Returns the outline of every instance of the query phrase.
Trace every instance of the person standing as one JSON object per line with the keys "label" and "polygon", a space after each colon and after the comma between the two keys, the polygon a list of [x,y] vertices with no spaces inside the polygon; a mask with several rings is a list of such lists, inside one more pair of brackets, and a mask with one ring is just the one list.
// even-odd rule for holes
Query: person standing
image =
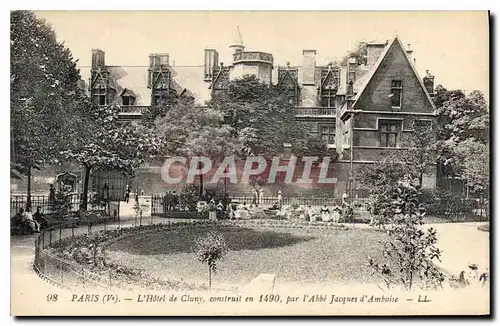
{"label": "person standing", "polygon": [[55,200],[55,189],[53,185],[54,184],[50,184],[49,189],[49,204],[52,204]]}
{"label": "person standing", "polygon": [[168,208],[168,190],[163,197],[162,199],[163,213],[166,213]]}
{"label": "person standing", "polygon": [[263,203],[264,193],[263,189],[261,188],[259,191],[259,193],[258,206],[261,207]]}
{"label": "person standing", "polygon": [[282,197],[282,191],[280,190],[278,190],[277,200],[278,202],[278,208],[281,209],[282,205],[283,198]]}
{"label": "person standing", "polygon": [[233,206],[231,202],[227,205],[228,218],[231,220],[235,218],[234,213]]}
{"label": "person standing", "polygon": [[125,194],[125,202],[128,203],[129,203],[130,193],[130,188],[128,184],[126,185]]}
{"label": "person standing", "polygon": [[219,219],[222,219],[224,215],[225,211],[225,208],[221,201],[219,201],[216,207],[216,211]]}
{"label": "person standing", "polygon": [[256,205],[257,207],[258,203],[258,193],[256,189],[253,189],[252,196],[252,204]]}
{"label": "person standing", "polygon": [[179,202],[178,197],[178,196],[174,190],[171,195],[171,206],[170,210],[173,211],[177,210],[177,206]]}
{"label": "person standing", "polygon": [[309,205],[306,210],[306,217],[309,221],[311,224],[314,220],[314,217],[315,213],[313,208]]}
{"label": "person standing", "polygon": [[213,221],[217,220],[216,215],[216,210],[215,201],[212,199],[209,204],[209,218],[212,222]]}

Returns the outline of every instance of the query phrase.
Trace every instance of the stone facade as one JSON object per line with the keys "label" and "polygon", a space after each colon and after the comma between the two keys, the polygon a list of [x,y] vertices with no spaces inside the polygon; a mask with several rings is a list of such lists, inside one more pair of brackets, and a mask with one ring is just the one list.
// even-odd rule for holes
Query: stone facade
{"label": "stone facade", "polygon": [[[418,76],[410,56],[412,51],[405,49],[398,37],[384,43],[367,44],[367,59],[361,62],[351,57],[342,66],[317,61],[317,51],[309,49],[303,51],[303,59],[301,65],[276,65],[272,54],[260,51],[246,51],[239,30],[235,41],[230,45],[232,61],[227,64],[221,63],[217,49],[205,49],[203,64],[191,66],[176,66],[168,53],[149,55],[149,67],[119,67],[106,64],[104,50],[92,49],[92,66],[90,70],[82,70],[88,92],[97,105],[120,105],[122,119],[138,119],[149,106],[159,103],[170,94],[192,97],[197,105],[205,105],[212,95],[226,90],[230,80],[248,74],[255,74],[263,83],[276,84],[288,92],[290,102],[295,105],[297,119],[308,124],[312,134],[323,139],[335,147],[341,159],[337,163],[339,184],[325,191],[339,197],[348,187],[351,164],[351,138],[354,144],[352,161],[354,173],[363,164],[370,164],[381,151],[388,149],[398,150],[406,135],[412,132],[414,123],[419,122],[435,124],[435,108],[432,102],[434,79],[429,73],[422,79]],[[161,161],[144,167],[144,173],[135,180],[115,181],[121,178],[110,171],[109,175],[102,174],[92,182],[96,188],[101,188],[105,182],[116,183],[117,190],[129,182],[149,193],[162,192],[166,190],[158,173]],[[250,190],[231,185],[227,190],[246,193]],[[425,177],[425,184],[431,186],[435,185],[435,176]]]}

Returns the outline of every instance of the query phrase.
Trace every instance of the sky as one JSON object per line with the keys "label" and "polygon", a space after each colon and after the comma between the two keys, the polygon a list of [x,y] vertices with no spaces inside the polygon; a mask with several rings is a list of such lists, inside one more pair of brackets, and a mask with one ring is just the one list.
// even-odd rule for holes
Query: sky
{"label": "sky", "polygon": [[386,41],[398,35],[404,44],[410,44],[419,74],[422,78],[428,69],[435,77],[435,85],[441,84],[449,89],[480,90],[488,97],[489,79],[489,42],[488,13],[484,11],[395,11],[389,12],[351,11],[210,11],[37,11],[37,16],[46,19],[56,31],[59,41],[64,41],[80,64],[81,69],[89,69],[92,48],[98,48],[106,51],[106,65],[147,66],[149,53],[170,53],[170,64],[181,65],[203,65],[204,48],[214,48],[220,52],[220,61],[229,63],[230,51],[229,46],[236,37],[236,26],[239,26],[246,49],[273,53],[276,65],[284,65],[287,61],[294,65],[301,65],[303,49],[317,49],[317,64],[323,64],[342,57],[360,41]]}

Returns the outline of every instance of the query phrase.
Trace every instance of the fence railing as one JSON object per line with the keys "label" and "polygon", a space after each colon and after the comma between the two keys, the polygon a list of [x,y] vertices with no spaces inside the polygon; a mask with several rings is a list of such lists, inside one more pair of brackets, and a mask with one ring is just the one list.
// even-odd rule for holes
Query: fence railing
{"label": "fence railing", "polygon": [[[36,211],[36,207],[40,207],[42,213],[46,214],[50,213],[52,203],[53,203],[48,195],[31,195],[31,205],[32,211]],[[27,202],[27,195],[10,195],[10,217],[14,216],[19,210],[21,208],[25,209]],[[76,212],[79,208],[80,199],[79,195],[75,194],[69,196],[70,208],[70,212]]]}
{"label": "fence railing", "polygon": [[[342,201],[340,198],[323,197],[282,197],[282,205],[290,205],[295,203],[299,205],[310,206],[316,208],[318,208],[324,205],[330,206],[341,205]],[[152,214],[158,215],[162,215],[166,212],[166,208],[163,202],[163,195],[153,195],[151,200],[152,208]],[[243,204],[251,205],[254,199],[250,196],[229,196],[230,200]],[[268,196],[270,197],[263,197],[261,204],[262,208],[269,208],[279,201],[277,197]],[[363,199],[362,202],[363,203],[367,200]]]}
{"label": "fence railing", "polygon": [[[342,200],[339,198],[328,198],[312,197],[310,198],[306,197],[282,197],[282,205],[290,205],[294,204],[306,206],[319,207],[325,205],[330,206],[341,205]],[[271,207],[278,202],[278,197],[263,197],[260,203],[262,207],[267,208]],[[253,197],[247,196],[235,196],[230,198],[234,202],[236,201],[242,204],[244,203],[248,205],[252,204],[254,201]]]}
{"label": "fence railing", "polygon": [[296,110],[296,115],[299,116],[335,116],[336,114],[336,108],[315,107],[297,107]]}
{"label": "fence railing", "polygon": [[50,249],[60,241],[65,239],[98,231],[114,230],[125,228],[170,223],[163,218],[152,216],[145,217],[137,216],[124,219],[108,217],[98,220],[80,221],[76,223],[72,222],[67,222],[53,226],[42,231],[35,240],[35,248],[34,269],[39,275],[60,286],[67,287],[107,286],[112,287],[114,281],[110,273],[102,272],[96,273],[84,266],[66,259],[59,257],[53,252]]}

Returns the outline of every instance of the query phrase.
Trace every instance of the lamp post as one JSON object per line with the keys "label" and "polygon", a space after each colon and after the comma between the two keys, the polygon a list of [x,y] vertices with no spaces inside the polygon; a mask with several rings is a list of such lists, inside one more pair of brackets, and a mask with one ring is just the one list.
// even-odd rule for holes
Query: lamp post
{"label": "lamp post", "polygon": [[350,162],[349,183],[349,195],[351,205],[353,202],[353,185],[354,177],[353,168],[353,164],[354,158],[353,160],[354,149],[353,151],[354,143],[354,118],[356,114],[362,111],[363,110],[354,110],[352,112],[351,110],[351,115],[350,136]]}

